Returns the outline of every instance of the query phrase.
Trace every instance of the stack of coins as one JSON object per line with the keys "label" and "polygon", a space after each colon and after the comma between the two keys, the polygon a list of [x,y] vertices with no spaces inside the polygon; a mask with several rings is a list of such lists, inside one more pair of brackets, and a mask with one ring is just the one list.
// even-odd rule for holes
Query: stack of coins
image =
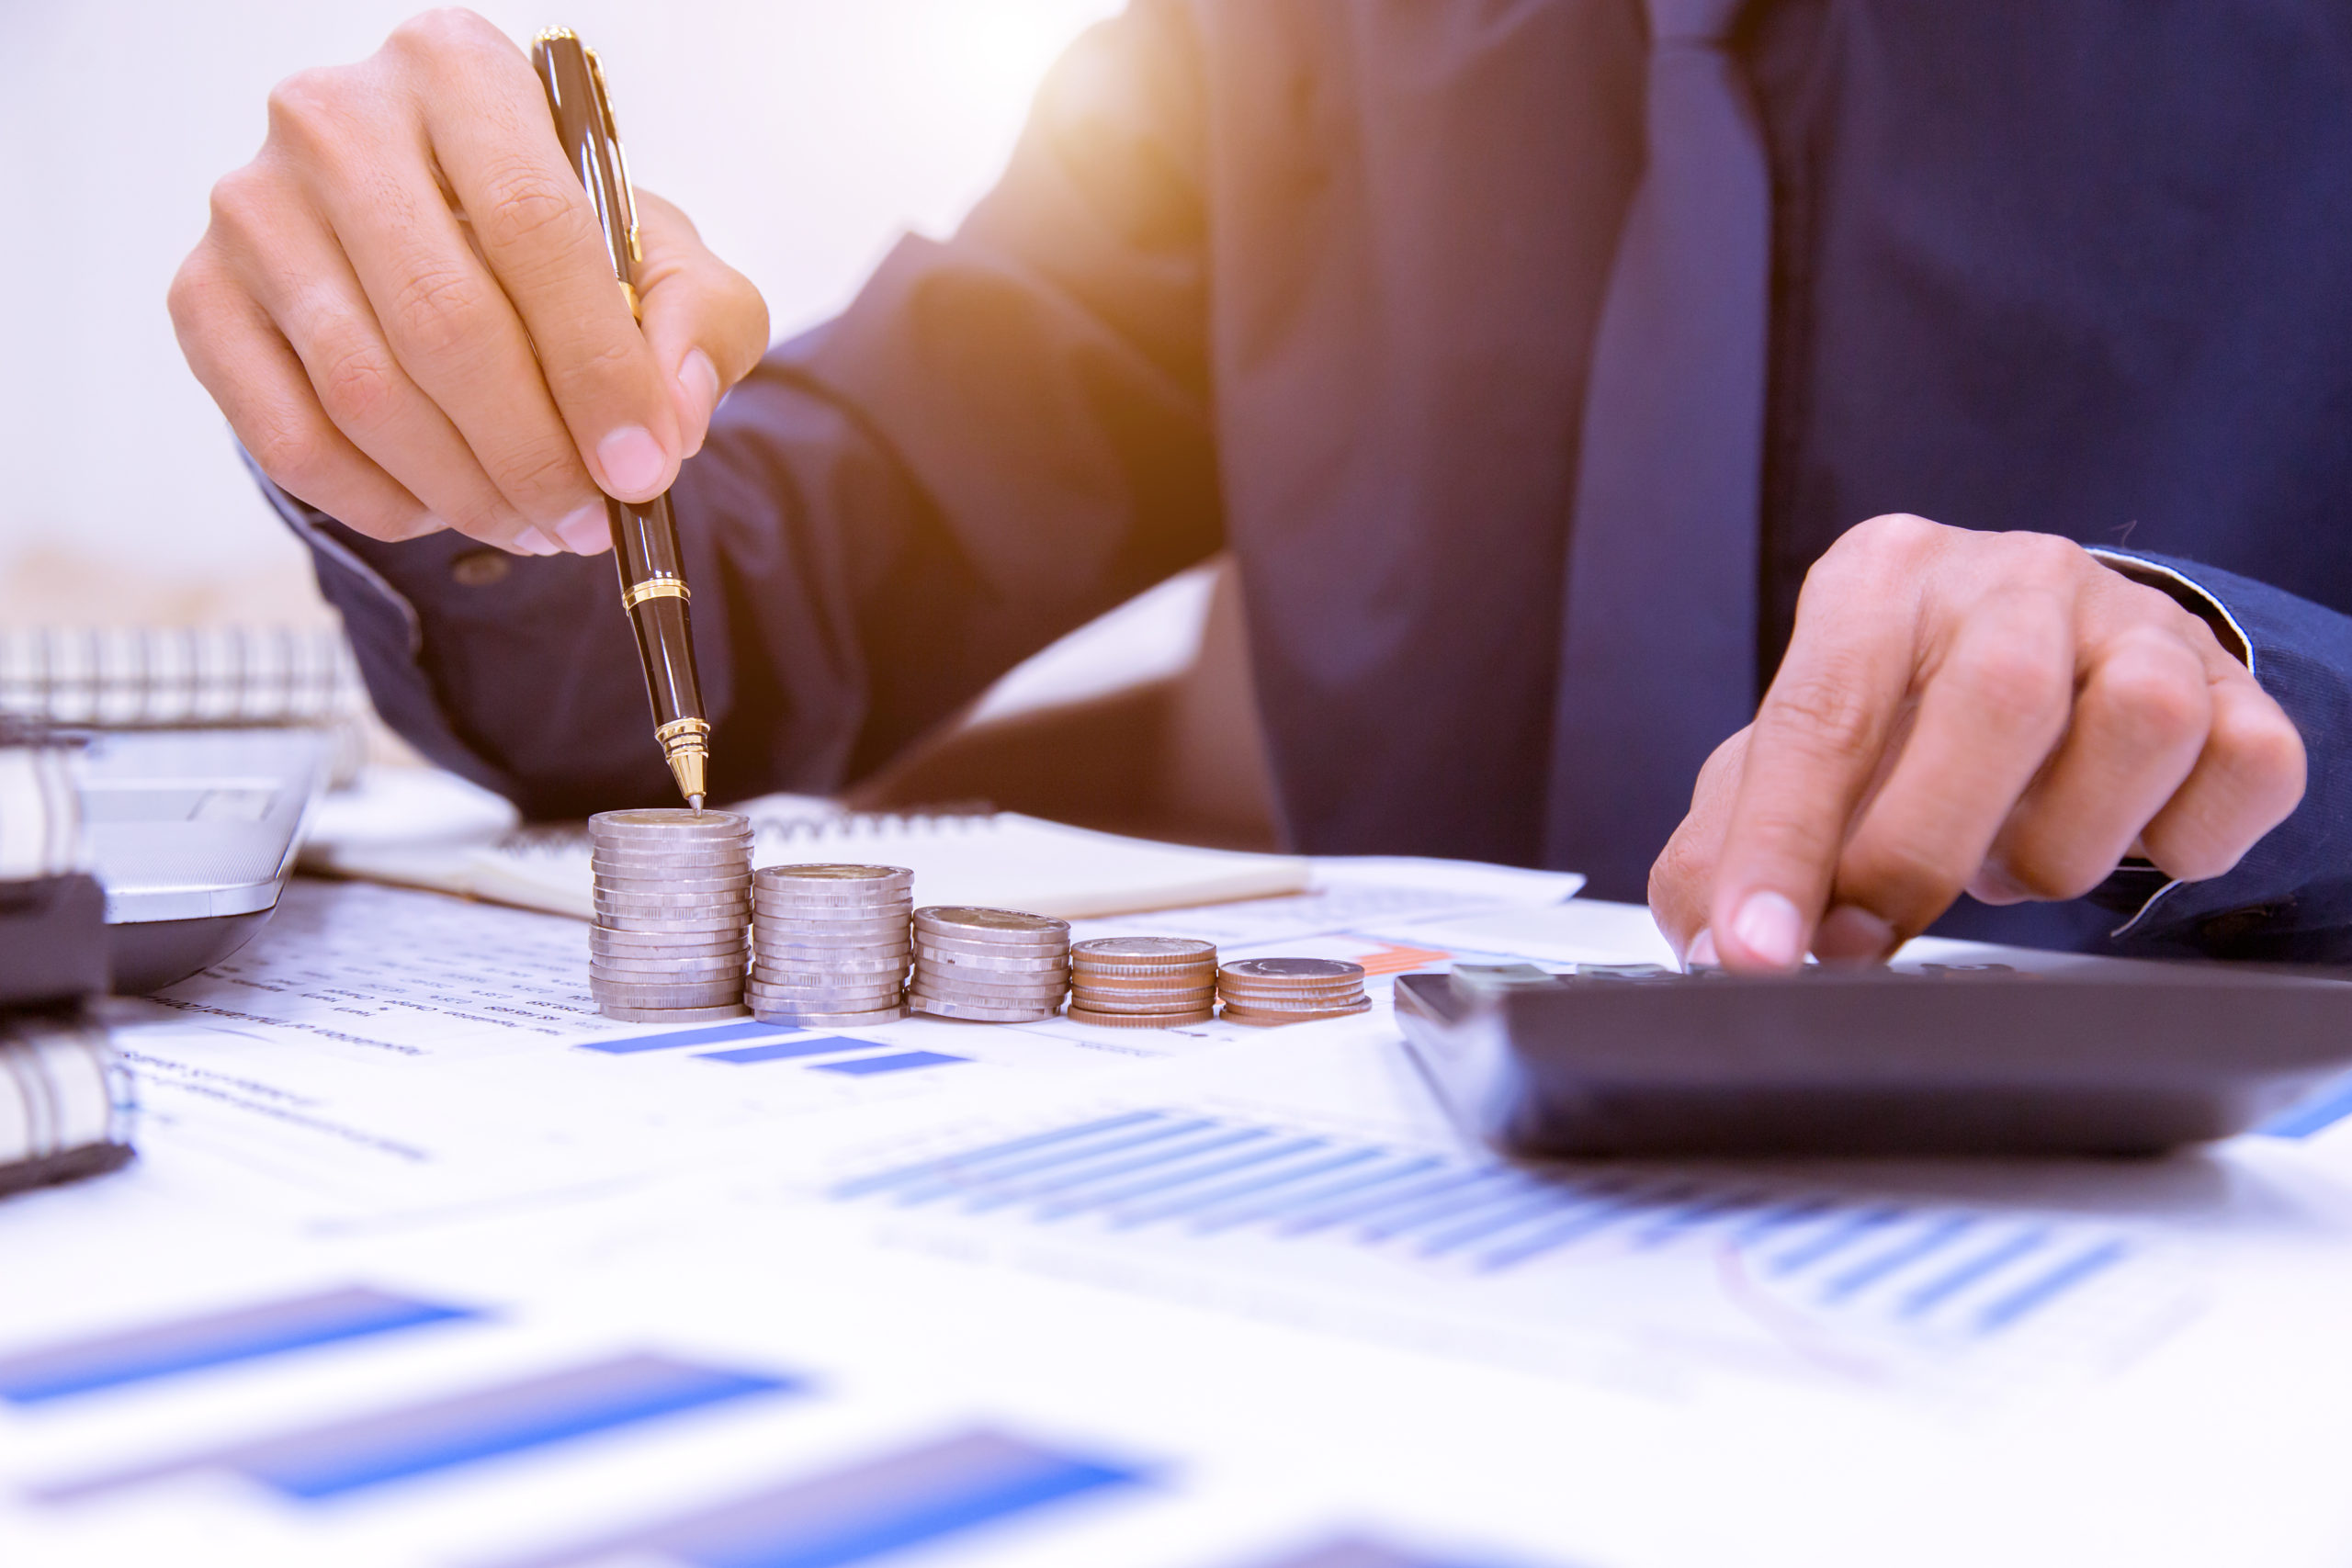
{"label": "stack of coins", "polygon": [[589,819],[595,911],[591,934],[591,988],[600,1010],[609,1017],[639,1022],[678,1022],[737,1016],[741,1009],[750,901],[752,825],[742,815],[714,810],[640,809],[602,813]]}
{"label": "stack of coins", "polygon": [[1371,1002],[1363,990],[1365,972],[1361,965],[1348,962],[1313,958],[1270,958],[1240,961],[1224,965],[1217,975],[1217,987],[1226,1020],[1241,1024],[1264,1027],[1353,1015],[1370,1010]]}
{"label": "stack of coins", "polygon": [[883,1023],[905,1017],[903,987],[910,959],[909,921],[911,909],[911,873],[904,868],[880,865],[803,864],[761,867],[752,878],[756,959],[744,992],[750,1007],[761,1021],[831,1026]]}
{"label": "stack of coins", "polygon": [[1071,993],[1068,1016],[1074,1021],[1117,1027],[1167,1027],[1207,1021],[1214,1011],[1217,976],[1216,949],[1210,942],[1178,938],[1124,937],[1089,940],[1072,944],[1069,950]]}
{"label": "stack of coins", "polygon": [[1069,981],[1069,922],[1016,911],[963,907],[928,907],[913,912],[913,975],[908,1000],[915,1010],[940,1017],[994,1022],[1033,1021],[1053,1016],[1058,1010]]}

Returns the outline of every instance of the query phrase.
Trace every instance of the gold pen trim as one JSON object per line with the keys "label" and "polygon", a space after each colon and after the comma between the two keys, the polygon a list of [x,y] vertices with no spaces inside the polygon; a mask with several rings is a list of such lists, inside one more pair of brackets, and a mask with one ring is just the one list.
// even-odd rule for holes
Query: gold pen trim
{"label": "gold pen trim", "polygon": [[631,609],[652,599],[667,597],[691,602],[691,592],[683,580],[667,576],[654,578],[629,585],[623,592],[624,606]]}

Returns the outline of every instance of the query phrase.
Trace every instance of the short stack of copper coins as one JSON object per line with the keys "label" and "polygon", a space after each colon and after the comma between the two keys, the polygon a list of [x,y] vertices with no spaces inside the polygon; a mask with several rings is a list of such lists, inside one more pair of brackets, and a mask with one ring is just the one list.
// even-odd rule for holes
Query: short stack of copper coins
{"label": "short stack of copper coins", "polygon": [[1363,989],[1365,970],[1354,963],[1317,958],[1262,958],[1226,964],[1217,973],[1217,990],[1225,1019],[1235,1023],[1264,1027],[1350,1016],[1367,1011],[1372,1005]]}
{"label": "short stack of copper coins", "polygon": [[1071,989],[1068,1015],[1073,1021],[1112,1027],[1170,1027],[1204,1022],[1211,1019],[1216,998],[1216,953],[1212,942],[1168,937],[1114,937],[1078,942],[1069,948]]}
{"label": "short stack of copper coins", "polygon": [[822,863],[761,867],[752,882],[755,960],[744,994],[755,1015],[764,1021],[837,1026],[890,1022],[905,1016],[903,987],[910,955],[911,872],[902,867]]}
{"label": "short stack of copper coins", "polygon": [[913,913],[913,971],[908,1003],[914,1010],[937,1017],[990,1022],[1027,1022],[1055,1016],[1069,985],[1069,925],[1064,920],[1016,911],[947,905],[920,908]]}
{"label": "short stack of copper coins", "polygon": [[684,1022],[740,1015],[744,981],[745,933],[750,913],[752,825],[746,817],[729,812],[657,808],[605,812],[590,818],[594,919],[590,931],[591,989],[600,1010],[607,1016],[638,1022]]}

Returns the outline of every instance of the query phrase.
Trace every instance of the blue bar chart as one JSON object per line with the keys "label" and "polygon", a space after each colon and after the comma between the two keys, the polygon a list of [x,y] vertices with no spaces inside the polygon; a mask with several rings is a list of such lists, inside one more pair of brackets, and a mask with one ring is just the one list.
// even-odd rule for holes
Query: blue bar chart
{"label": "blue bar chart", "polygon": [[0,1402],[30,1404],[333,1344],[475,1317],[469,1309],[352,1286],[271,1302],[0,1356]]}
{"label": "blue bar chart", "polygon": [[622,1534],[579,1542],[552,1553],[509,1561],[496,1568],[582,1568],[624,1561],[673,1562],[702,1568],[846,1568],[1091,1494],[1136,1486],[1148,1477],[1126,1464],[1051,1449],[1001,1432],[981,1428],[764,1490]]}
{"label": "blue bar chart", "polygon": [[235,1472],[296,1501],[316,1501],[423,1474],[449,1470],[734,1400],[794,1392],[798,1385],[787,1379],[646,1355],[629,1355],[582,1365],[531,1378],[360,1416],[41,1488],[38,1495],[51,1503],[74,1502],[207,1470]]}
{"label": "blue bar chart", "polygon": [[1151,1109],[1072,1123],[857,1176],[831,1189],[836,1201],[1061,1239],[1072,1247],[1214,1268],[1412,1284],[1428,1302],[1486,1309],[1506,1298],[1555,1314],[1571,1303],[1641,1300],[1667,1314],[1700,1302],[1774,1321],[1863,1329],[1883,1339],[1934,1343],[1944,1351],[2012,1337],[2083,1298],[2140,1278],[2142,1242],[2118,1226],[2034,1213],[1792,1189],[1775,1181],[1644,1168],[1539,1168],[1352,1140],[1172,1110]]}

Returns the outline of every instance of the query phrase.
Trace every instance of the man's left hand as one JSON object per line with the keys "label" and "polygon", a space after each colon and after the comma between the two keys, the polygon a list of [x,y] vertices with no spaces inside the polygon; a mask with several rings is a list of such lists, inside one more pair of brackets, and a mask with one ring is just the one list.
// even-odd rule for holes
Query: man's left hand
{"label": "man's left hand", "polygon": [[2051,535],[1972,532],[1903,515],[1876,518],[1846,533],[1807,575],[1787,654],[1752,724],[1722,745],[1701,772],[1690,811],[1650,874],[1650,907],[1679,953],[1747,972],[1793,968],[1809,950],[1824,959],[1881,958],[1928,926],[1964,890],[1989,903],[2078,897],[2098,886],[2128,853],[2142,853],[2170,876],[2195,881],[2224,873],[2296,807],[2305,785],[2305,749],[2291,721],[2201,620],[2164,593],[2114,572],[2075,544]]}

